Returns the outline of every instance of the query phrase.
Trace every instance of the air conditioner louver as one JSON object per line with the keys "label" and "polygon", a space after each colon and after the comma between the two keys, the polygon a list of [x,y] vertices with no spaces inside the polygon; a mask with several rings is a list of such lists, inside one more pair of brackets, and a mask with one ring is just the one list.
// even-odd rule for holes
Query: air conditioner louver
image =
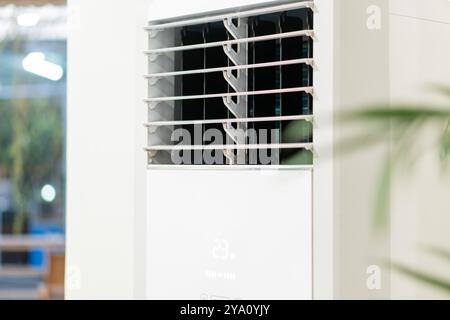
{"label": "air conditioner louver", "polygon": [[173,21],[151,22],[146,29],[149,35],[149,47],[146,53],[149,60],[149,70],[145,76],[149,86],[149,93],[145,101],[149,107],[147,151],[149,164],[186,165],[260,165],[289,164],[312,165],[313,79],[313,1],[299,2],[216,15],[207,15],[190,19]]}

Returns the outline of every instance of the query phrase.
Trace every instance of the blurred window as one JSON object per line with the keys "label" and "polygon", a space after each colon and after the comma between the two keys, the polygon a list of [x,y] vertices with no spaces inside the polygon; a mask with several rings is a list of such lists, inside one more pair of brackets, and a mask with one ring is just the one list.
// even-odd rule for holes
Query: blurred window
{"label": "blurred window", "polygon": [[[66,113],[66,33],[67,9],[62,1],[12,1],[8,3],[0,0],[0,231],[2,236],[0,240],[0,298],[51,297],[51,288],[45,288],[46,275],[51,268],[50,263],[53,253],[44,247],[40,248],[32,244],[37,239],[63,238],[65,226],[65,121]],[[15,251],[7,245],[16,239],[24,245]],[[59,250],[58,255],[64,253]]]}

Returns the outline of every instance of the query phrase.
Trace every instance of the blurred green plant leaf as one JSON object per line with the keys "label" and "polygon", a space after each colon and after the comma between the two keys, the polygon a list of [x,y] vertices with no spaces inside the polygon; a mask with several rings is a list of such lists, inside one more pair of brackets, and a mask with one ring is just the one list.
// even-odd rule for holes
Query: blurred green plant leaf
{"label": "blurred green plant leaf", "polygon": [[410,123],[419,119],[434,119],[441,120],[450,118],[450,110],[445,110],[425,105],[418,106],[404,105],[393,105],[391,106],[383,104],[384,105],[376,105],[360,110],[349,111],[342,114],[340,118],[343,122],[367,121],[376,122],[385,125],[387,124],[379,121],[392,121],[395,123]]}
{"label": "blurred green plant leaf", "polygon": [[443,133],[442,136],[440,143],[440,157],[443,169],[445,170],[448,168],[448,164],[450,155],[450,121],[448,121]]}
{"label": "blurred green plant leaf", "polygon": [[376,197],[375,204],[375,212],[373,216],[373,223],[376,229],[380,229],[388,223],[389,217],[390,189],[391,173],[392,167],[389,159],[387,159],[381,171],[379,178]]}
{"label": "blurred green plant leaf", "polygon": [[304,120],[297,120],[295,121],[291,121],[283,130],[283,136],[282,141],[287,143],[306,142],[312,141],[313,127],[312,123]]}
{"label": "blurred green plant leaf", "polygon": [[411,268],[402,264],[396,263],[391,263],[391,268],[403,274],[408,276],[413,279],[431,286],[445,291],[450,294],[450,281],[438,277],[428,273]]}
{"label": "blurred green plant leaf", "polygon": [[[392,143],[391,147],[380,173],[377,190],[374,220],[374,224],[376,228],[384,227],[388,220],[391,175],[400,167],[413,166],[418,157],[423,154],[423,150],[414,150],[417,145],[417,139],[424,131],[425,127],[431,124],[442,133],[439,140],[438,149],[442,165],[446,170],[450,156],[450,105],[446,108],[440,108],[430,105],[390,105],[382,104],[372,106],[368,108],[342,113],[339,118],[342,123],[346,124],[350,123],[362,125],[366,130],[366,132],[349,140],[342,149],[346,151],[357,151],[383,141],[388,137]],[[391,268],[416,280],[444,291],[450,294],[450,280],[397,263],[390,263]],[[428,246],[423,249],[432,254],[443,259],[450,261],[450,251],[434,246]],[[450,86],[435,85],[431,88],[436,92],[450,98]],[[351,147],[344,147],[347,143]],[[433,141],[429,145],[433,146]]]}
{"label": "blurred green plant leaf", "polygon": [[428,245],[423,247],[423,250],[436,256],[444,259],[450,261],[450,251],[439,247],[435,246]]}
{"label": "blurred green plant leaf", "polygon": [[[445,109],[424,105],[415,106],[407,105],[378,105],[367,108],[343,113],[340,117],[343,124],[350,123],[362,125],[365,130],[362,134],[355,136],[341,144],[336,149],[343,153],[361,150],[378,143],[392,141],[391,154],[383,165],[377,185],[377,192],[374,213],[374,226],[378,229],[386,225],[388,220],[390,185],[392,173],[400,167],[411,169],[419,157],[424,154],[421,150],[416,150],[418,146],[416,139],[428,124],[433,123],[437,128],[445,124],[446,128],[439,143],[440,155],[442,163],[447,163],[450,157],[450,108]],[[450,88],[441,89],[450,95]]]}
{"label": "blurred green plant leaf", "polygon": [[301,150],[284,160],[282,164],[285,165],[312,165],[313,163],[313,152],[312,152],[308,150]]}
{"label": "blurred green plant leaf", "polygon": [[450,99],[450,87],[448,86],[436,84],[434,85],[432,85],[431,88],[432,90],[443,95],[445,95],[449,97]]}

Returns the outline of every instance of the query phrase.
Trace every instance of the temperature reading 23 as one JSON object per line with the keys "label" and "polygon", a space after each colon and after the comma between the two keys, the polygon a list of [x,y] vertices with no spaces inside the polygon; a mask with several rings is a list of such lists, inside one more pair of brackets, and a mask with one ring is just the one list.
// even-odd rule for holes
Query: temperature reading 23
{"label": "temperature reading 23", "polygon": [[230,261],[234,260],[236,256],[235,253],[230,251],[230,244],[228,240],[222,239],[215,239],[214,241],[214,245],[212,249],[212,255],[215,260],[226,261]]}

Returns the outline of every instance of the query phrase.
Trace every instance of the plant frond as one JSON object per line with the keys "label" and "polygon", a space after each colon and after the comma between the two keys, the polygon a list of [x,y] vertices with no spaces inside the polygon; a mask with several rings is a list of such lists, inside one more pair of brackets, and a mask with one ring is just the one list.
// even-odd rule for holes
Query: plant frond
{"label": "plant frond", "polygon": [[446,291],[448,293],[450,293],[450,281],[435,276],[422,271],[417,270],[401,264],[397,263],[391,263],[391,268],[405,275],[406,275],[415,280],[429,285],[436,288]]}

